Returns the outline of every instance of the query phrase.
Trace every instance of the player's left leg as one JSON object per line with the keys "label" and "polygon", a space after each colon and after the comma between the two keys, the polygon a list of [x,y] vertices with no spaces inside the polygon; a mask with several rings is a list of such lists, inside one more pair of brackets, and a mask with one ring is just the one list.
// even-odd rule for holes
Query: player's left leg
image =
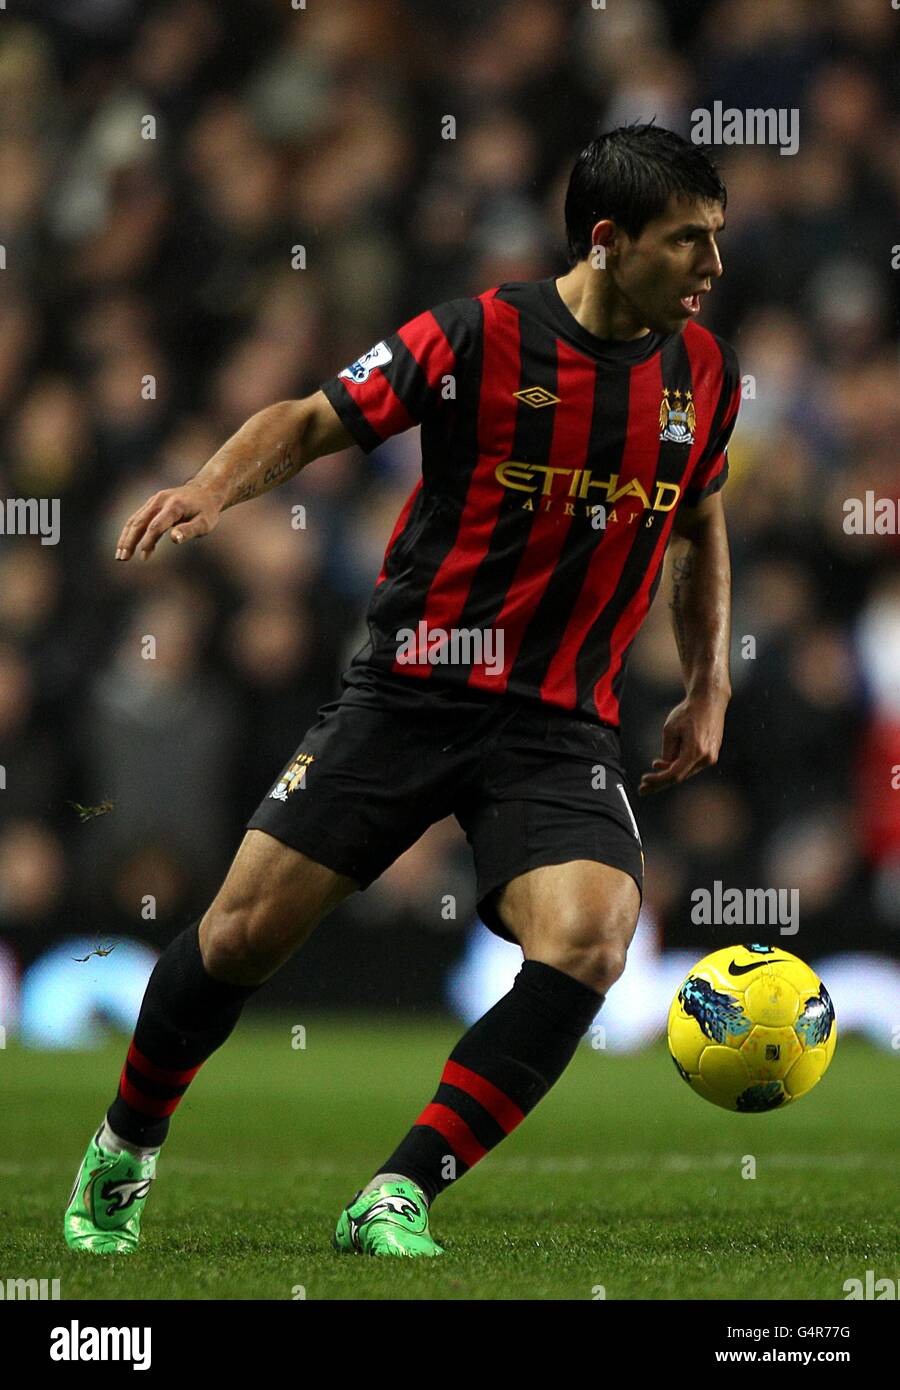
{"label": "player's left leg", "polygon": [[463,1035],[444,1067],[437,1091],[395,1151],[341,1217],[334,1241],[338,1248],[376,1254],[425,1255],[442,1253],[430,1236],[417,1191],[431,1204],[436,1196],[489,1152],[526,1117],[562,1074],[611,987],[622,973],[639,914],[640,894],[634,878],[623,870],[590,859],[536,867],[510,880],[499,894],[495,910],[505,932],[521,945],[525,960],[511,990]]}
{"label": "player's left leg", "polygon": [[586,860],[538,867],[511,880],[498,896],[497,913],[507,930],[521,946],[526,961],[542,963],[567,974],[604,996],[624,971],[628,949],[636,929],[641,899],[636,883],[630,874],[607,864]]}

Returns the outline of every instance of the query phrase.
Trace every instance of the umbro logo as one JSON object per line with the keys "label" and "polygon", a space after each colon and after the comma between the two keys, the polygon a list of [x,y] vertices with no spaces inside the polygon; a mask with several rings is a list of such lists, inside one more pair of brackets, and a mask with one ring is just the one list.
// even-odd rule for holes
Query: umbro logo
{"label": "umbro logo", "polygon": [[513,393],[514,397],[533,408],[538,409],[560,402],[561,398],[541,386],[532,386]]}

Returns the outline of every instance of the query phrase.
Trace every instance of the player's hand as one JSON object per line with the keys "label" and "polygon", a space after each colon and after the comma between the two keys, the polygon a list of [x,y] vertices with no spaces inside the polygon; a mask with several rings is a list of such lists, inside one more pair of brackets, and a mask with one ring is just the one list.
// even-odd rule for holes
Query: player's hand
{"label": "player's hand", "polygon": [[177,544],[209,533],[217,523],[222,507],[222,499],[207,487],[193,480],[179,487],[155,493],[126,523],[118,540],[115,555],[116,560],[129,560],[139,545],[143,560],[148,559],[160,538],[169,530],[173,542]]}
{"label": "player's hand", "polygon": [[725,713],[729,699],[725,694],[718,693],[699,696],[688,697],[671,711],[663,726],[662,757],[654,760],[652,764],[654,771],[643,774],[637,791],[640,796],[655,793],[669,786],[679,784],[703,769],[717,763],[723,736]]}

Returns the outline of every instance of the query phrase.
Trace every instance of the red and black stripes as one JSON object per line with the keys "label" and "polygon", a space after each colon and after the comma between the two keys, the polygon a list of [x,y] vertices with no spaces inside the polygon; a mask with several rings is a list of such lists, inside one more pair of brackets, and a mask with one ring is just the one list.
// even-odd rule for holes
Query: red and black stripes
{"label": "red and black stripes", "polygon": [[[626,659],[658,586],[662,560],[678,505],[696,506],[725,484],[728,445],[740,402],[740,373],[733,350],[695,323],[666,338],[652,332],[629,341],[602,341],[586,331],[564,305],[552,280],[509,284],[473,299],[453,301],[418,317],[322,389],[365,450],[416,420],[422,425],[422,480],[410,494],[391,535],[368,615],[370,642],[354,660],[405,676],[532,699],[617,727]],[[429,648],[397,662],[399,633],[425,631]],[[467,639],[449,656],[454,632]]]}
{"label": "red and black stripes", "polygon": [[[470,1168],[525,1118],[525,1110],[496,1086],[475,1072],[451,1060],[446,1063],[436,1095],[415,1121],[416,1125],[429,1127],[439,1134],[464,1168]],[[540,1097],[535,1095],[533,1103]]]}
{"label": "red and black stripes", "polygon": [[149,981],[120,1078],[117,1094],[106,1116],[112,1132],[127,1143],[156,1148],[166,1137],[171,1117],[205,1061],[228,1037],[236,1024],[244,1004],[258,986],[233,985],[210,977],[205,968],[199,942],[199,922],[194,923],[176,936],[157,961]]}
{"label": "red and black stripes", "polygon": [[[423,620],[428,631],[444,631],[465,625],[462,619],[474,587],[491,548],[492,540],[503,513],[505,500],[503,490],[495,485],[494,477],[497,466],[509,457],[515,443],[519,404],[515,396],[521,381],[520,316],[492,297],[484,302],[481,359],[477,400],[466,400],[465,406],[476,418],[476,434],[470,445],[465,491],[459,499],[459,516],[445,529],[450,545],[440,545],[441,561],[434,569],[421,606],[410,627]],[[426,662],[393,668],[426,680],[430,678],[435,666]],[[483,583],[478,598],[489,592]]]}
{"label": "red and black stripes", "polygon": [[[606,524],[615,531],[616,562],[610,569],[603,601],[582,644],[575,663],[577,688],[576,700],[581,706],[590,703],[599,720],[615,725],[619,722],[618,700],[611,688],[624,654],[648,609],[642,602],[660,569],[675,510],[639,507],[631,496],[618,505],[623,515]],[[652,502],[661,483],[677,485],[685,467],[684,444],[660,440],[658,413],[663,387],[666,382],[683,392],[691,389],[687,360],[680,337],[674,335],[651,361],[633,369],[628,425],[621,467],[621,478],[635,479]]]}
{"label": "red and black stripes", "polygon": [[189,1085],[200,1069],[199,1065],[185,1069],[167,1068],[158,1066],[148,1060],[131,1040],[119,1084],[119,1094],[130,1107],[143,1115],[157,1119],[171,1116]]}
{"label": "red and black stripes", "polygon": [[446,1062],[435,1095],[418,1116],[407,1136],[377,1172],[406,1174],[419,1184],[430,1200],[469,1169],[516,1129],[562,1074],[605,996],[549,965],[529,959],[523,963],[512,989],[469,1029]]}
{"label": "red and black stripes", "polygon": [[735,426],[742,396],[742,383],[738,363],[733,349],[708,334],[693,331],[685,333],[684,338],[693,377],[699,382],[705,382],[710,399],[715,399],[715,408],[707,425],[695,465],[690,469],[684,496],[685,505],[693,507],[722,487],[728,477],[727,447]]}

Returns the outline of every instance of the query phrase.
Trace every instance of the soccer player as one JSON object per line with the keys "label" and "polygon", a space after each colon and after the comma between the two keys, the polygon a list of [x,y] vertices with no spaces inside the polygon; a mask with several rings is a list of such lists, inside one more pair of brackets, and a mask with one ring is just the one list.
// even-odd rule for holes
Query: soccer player
{"label": "soccer player", "polygon": [[333,1241],[339,1251],[406,1257],[441,1255],[428,1225],[431,1203],[517,1127],[559,1078],[624,965],[642,901],[643,854],[619,753],[619,709],[628,652],[656,592],[667,545],[672,547],[674,627],[686,692],[663,726],[662,753],[639,783],[641,795],[675,785],[717,761],[729,695],[729,555],[721,493],[741,391],[734,350],[697,323],[702,298],[722,271],[716,239],[724,223],[725,187],[705,151],[653,125],[616,129],[593,140],[575,162],[565,205],[570,270],[559,278],[501,286],[421,313],[306,399],[275,404],[254,415],[186,485],[154,494],[124,525],[115,558],[149,557],[167,531],[176,545],[209,533],[224,509],[266,492],[319,457],[355,444],[368,452],[395,433],[421,424],[422,474],[395,523],[368,612],[369,640],[344,673],[340,698],[326,705],[252,818],[222,886],[202,918],[171,941],[151,975],[115,1097],[87,1150],[64,1218],[68,1245],[97,1252],[132,1251],[171,1115],[203,1064],[233,1031],[245,1003],[345,896],[370,884],[437,820],[454,813],[474,852],[479,913],[489,928],[520,946],[524,960],[511,991],[465,1033],[446,1062],[433,1099],[340,1215]]}

